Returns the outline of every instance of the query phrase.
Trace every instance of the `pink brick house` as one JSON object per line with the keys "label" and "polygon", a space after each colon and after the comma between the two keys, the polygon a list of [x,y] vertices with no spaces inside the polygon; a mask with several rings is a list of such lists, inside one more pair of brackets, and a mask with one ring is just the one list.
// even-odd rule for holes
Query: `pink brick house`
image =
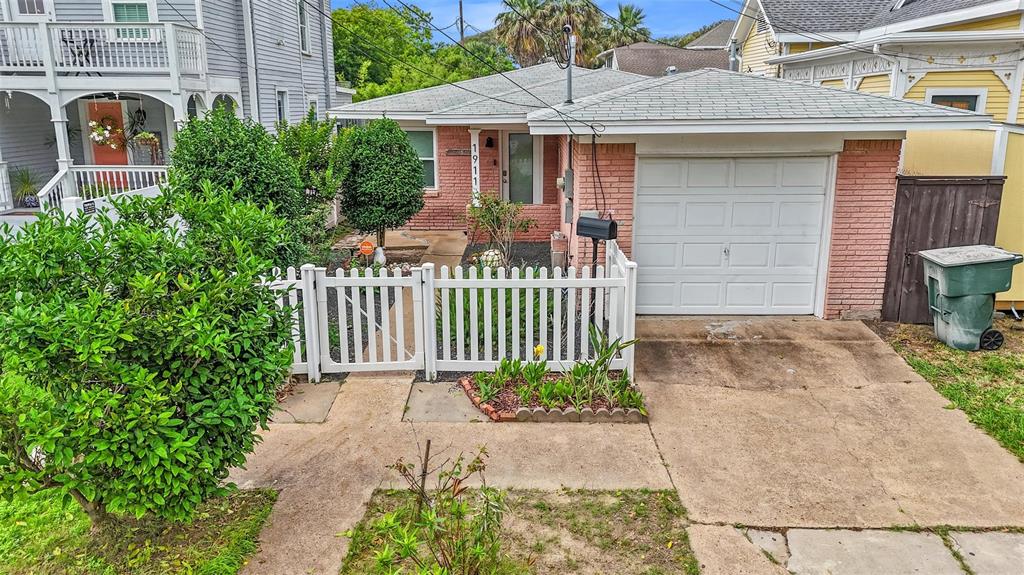
{"label": "pink brick house", "polygon": [[898,168],[906,130],[980,129],[990,121],[987,116],[932,105],[710,69],[650,79],[609,69],[573,71],[573,103],[566,103],[565,71],[550,63],[506,73],[352,104],[329,110],[329,116],[345,119],[393,118],[407,130],[424,163],[425,208],[409,225],[414,229],[465,229],[464,211],[476,193],[496,193],[521,204],[538,225],[522,239],[546,241],[556,229],[570,238],[570,265],[589,264],[591,243],[574,235],[575,223],[582,214],[617,220],[619,245],[638,263],[637,312],[649,314],[804,314],[832,318],[874,314],[881,308]]}

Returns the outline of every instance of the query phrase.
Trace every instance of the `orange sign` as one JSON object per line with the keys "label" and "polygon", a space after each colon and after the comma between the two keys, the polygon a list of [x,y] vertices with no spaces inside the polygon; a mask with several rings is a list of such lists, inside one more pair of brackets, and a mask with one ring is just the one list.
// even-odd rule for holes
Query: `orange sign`
{"label": "orange sign", "polygon": [[359,244],[359,250],[360,254],[367,256],[372,255],[374,251],[374,244],[370,241],[364,241]]}

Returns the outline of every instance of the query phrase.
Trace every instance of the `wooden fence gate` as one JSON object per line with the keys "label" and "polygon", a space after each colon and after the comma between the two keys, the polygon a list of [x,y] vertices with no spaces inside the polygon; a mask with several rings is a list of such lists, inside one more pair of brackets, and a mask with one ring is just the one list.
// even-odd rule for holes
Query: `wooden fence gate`
{"label": "wooden fence gate", "polygon": [[927,300],[927,289],[923,276],[923,265],[918,252],[922,250],[955,246],[994,243],[1003,185],[1005,176],[964,177],[933,177],[899,176],[882,313],[882,320],[909,323],[932,323]]}

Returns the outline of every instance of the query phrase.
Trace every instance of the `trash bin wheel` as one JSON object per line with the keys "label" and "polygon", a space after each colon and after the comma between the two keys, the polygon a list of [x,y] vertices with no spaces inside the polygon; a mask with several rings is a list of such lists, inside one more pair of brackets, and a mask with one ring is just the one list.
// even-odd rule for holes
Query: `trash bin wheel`
{"label": "trash bin wheel", "polygon": [[1004,337],[1001,332],[993,329],[989,329],[982,333],[980,340],[980,348],[986,350],[997,350],[1004,344]]}

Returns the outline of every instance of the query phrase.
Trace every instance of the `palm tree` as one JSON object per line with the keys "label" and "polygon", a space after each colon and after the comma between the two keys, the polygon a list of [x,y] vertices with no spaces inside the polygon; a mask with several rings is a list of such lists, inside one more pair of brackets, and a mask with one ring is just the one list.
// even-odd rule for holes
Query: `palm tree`
{"label": "palm tree", "polygon": [[542,3],[541,17],[547,30],[561,32],[563,26],[569,23],[578,39],[576,61],[577,65],[589,65],[601,50],[602,44],[601,36],[603,19],[600,10],[589,0],[548,0]]}
{"label": "palm tree", "polygon": [[517,63],[521,66],[529,66],[537,63],[546,55],[544,34],[534,26],[541,26],[543,0],[504,0],[504,4],[510,8],[498,14],[495,19],[495,31],[497,39],[504,44]]}
{"label": "palm tree", "polygon": [[609,18],[607,37],[609,47],[616,47],[630,44],[636,42],[649,40],[651,36],[650,30],[643,26],[645,15],[643,9],[633,4],[626,4],[618,3],[618,17],[614,19]]}

